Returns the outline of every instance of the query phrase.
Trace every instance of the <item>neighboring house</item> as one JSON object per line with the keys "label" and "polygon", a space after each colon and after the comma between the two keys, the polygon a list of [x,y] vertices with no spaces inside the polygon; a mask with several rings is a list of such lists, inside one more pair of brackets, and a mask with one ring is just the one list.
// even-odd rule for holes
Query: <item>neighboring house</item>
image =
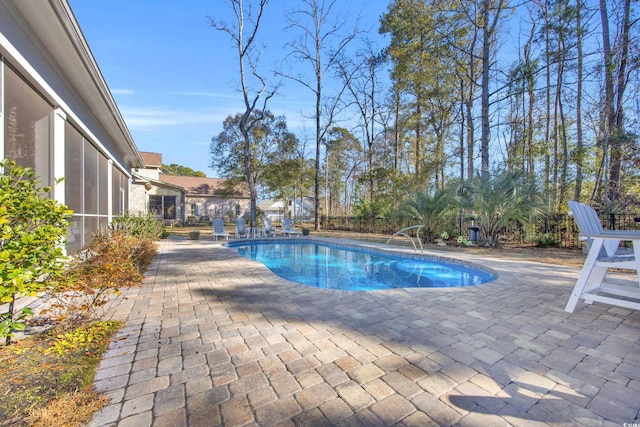
{"label": "neighboring house", "polygon": [[288,201],[288,209],[289,217],[295,221],[309,221],[313,218],[314,210],[314,198],[310,197],[299,197]]}
{"label": "neighboring house", "polygon": [[140,152],[146,166],[133,170],[134,180],[131,195],[131,212],[149,212],[168,224],[181,223],[191,224],[200,223],[209,223],[215,218],[221,218],[231,221],[246,214],[250,208],[248,191],[238,188],[228,189],[226,180],[215,178],[166,175],[162,173],[162,155],[158,153]]}
{"label": "neighboring house", "polygon": [[285,210],[285,204],[283,201],[269,200],[264,200],[258,204],[258,208],[263,212],[264,216],[272,220],[280,221],[284,218]]}
{"label": "neighboring house", "polygon": [[0,158],[9,158],[24,166],[32,167],[40,178],[43,186],[53,183],[55,179],[64,177],[65,181],[54,188],[53,197],[74,211],[67,241],[67,252],[78,251],[99,227],[129,209],[131,169],[144,166],[141,157],[69,5],[67,0],[44,1],[0,1],[0,116],[3,122],[0,132]]}
{"label": "neighboring house", "polygon": [[305,197],[301,198],[297,198],[286,202],[273,200],[263,200],[258,206],[265,216],[273,220],[282,220],[285,216],[296,221],[309,221],[313,216],[314,202],[314,198],[310,197]]}

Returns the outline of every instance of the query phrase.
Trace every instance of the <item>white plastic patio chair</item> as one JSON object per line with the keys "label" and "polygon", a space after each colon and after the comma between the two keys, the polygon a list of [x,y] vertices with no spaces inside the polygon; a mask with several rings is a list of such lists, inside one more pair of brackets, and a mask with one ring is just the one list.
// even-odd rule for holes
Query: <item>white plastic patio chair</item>
{"label": "white plastic patio chair", "polygon": [[218,237],[225,238],[223,239],[227,240],[229,236],[229,233],[225,232],[224,229],[224,221],[221,219],[214,219],[213,221],[212,234],[214,238],[214,240],[218,240]]}
{"label": "white plastic patio chair", "polygon": [[274,237],[276,234],[276,230],[272,223],[271,219],[266,217],[264,218],[263,219],[263,235],[266,237]]}
{"label": "white plastic patio chair", "polygon": [[243,218],[237,218],[235,221],[236,226],[235,231],[235,238],[239,238],[243,237],[248,238],[250,234],[248,228],[247,230],[245,219]]}
{"label": "white plastic patio chair", "polygon": [[282,223],[281,230],[281,234],[284,236],[294,236],[298,237],[299,233],[299,231],[295,230],[293,226],[291,219],[285,218]]}

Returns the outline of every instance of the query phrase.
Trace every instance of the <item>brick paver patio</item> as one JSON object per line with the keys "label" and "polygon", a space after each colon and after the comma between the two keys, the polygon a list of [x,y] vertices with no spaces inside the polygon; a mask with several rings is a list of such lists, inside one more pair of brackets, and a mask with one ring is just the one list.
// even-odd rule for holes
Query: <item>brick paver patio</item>
{"label": "brick paver patio", "polygon": [[160,242],[160,254],[147,273],[143,287],[130,290],[113,311],[113,316],[127,322],[104,356],[95,383],[96,390],[106,393],[112,400],[94,418],[90,426],[332,426],[437,426],[553,425],[620,426],[624,423],[640,423],[640,312],[598,304],[587,306],[581,302],[573,315],[563,312],[579,268],[507,260],[466,258],[490,267],[501,276],[495,282],[468,288],[399,290],[358,292],[324,290],[295,284],[275,276],[262,264],[240,257],[237,252],[211,240],[186,240],[175,237]]}

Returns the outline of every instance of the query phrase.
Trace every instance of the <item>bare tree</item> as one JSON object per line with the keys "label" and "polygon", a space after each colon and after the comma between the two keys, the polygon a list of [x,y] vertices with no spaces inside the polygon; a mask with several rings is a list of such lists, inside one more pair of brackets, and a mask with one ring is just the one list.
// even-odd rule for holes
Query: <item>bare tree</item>
{"label": "bare tree", "polygon": [[335,0],[300,0],[301,7],[287,15],[288,29],[296,30],[301,34],[296,40],[289,44],[291,51],[289,55],[295,59],[308,64],[312,67],[313,80],[309,79],[303,75],[295,75],[279,72],[282,76],[297,82],[311,91],[315,97],[315,136],[316,148],[315,152],[314,217],[314,230],[320,230],[319,202],[320,188],[320,159],[322,142],[326,134],[334,126],[336,114],[339,110],[341,96],[345,89],[344,85],[338,89],[337,94],[331,99],[325,98],[323,91],[325,87],[325,74],[335,66],[341,54],[359,32],[358,25],[354,25],[347,33],[347,23],[334,13]]}
{"label": "bare tree", "polygon": [[488,179],[489,175],[489,153],[490,131],[490,120],[489,111],[491,54],[492,49],[495,45],[495,34],[500,15],[504,8],[505,0],[500,0],[494,5],[491,0],[482,0],[481,20],[483,33],[482,48],[482,71],[481,94],[481,173],[484,179]]}
{"label": "bare tree", "polygon": [[[210,24],[217,30],[222,31],[228,34],[237,48],[240,84],[245,108],[238,125],[244,140],[244,167],[250,195],[250,216],[251,228],[256,226],[257,195],[256,184],[253,177],[252,168],[251,140],[250,135],[252,130],[264,117],[268,100],[276,93],[277,87],[272,90],[268,91],[268,84],[262,75],[258,73],[257,62],[260,53],[256,49],[256,39],[263,13],[269,0],[259,0],[257,10],[253,9],[254,3],[250,0],[246,6],[242,0],[228,0],[228,4],[232,8],[237,22],[229,25],[223,21],[217,21],[210,17]],[[258,84],[256,90],[250,87],[250,78],[247,74],[246,66],[247,64],[254,82]],[[258,107],[259,100],[263,98],[262,105]]]}
{"label": "bare tree", "polygon": [[[371,42],[367,41],[363,50],[356,53],[354,60],[343,58],[336,63],[340,75],[349,92],[351,101],[358,112],[358,126],[362,131],[366,151],[367,171],[371,172],[374,167],[374,142],[383,134],[384,129],[380,124],[380,94],[382,85],[378,76],[385,61],[384,54],[376,50]],[[369,173],[369,199],[373,202],[373,175]]]}

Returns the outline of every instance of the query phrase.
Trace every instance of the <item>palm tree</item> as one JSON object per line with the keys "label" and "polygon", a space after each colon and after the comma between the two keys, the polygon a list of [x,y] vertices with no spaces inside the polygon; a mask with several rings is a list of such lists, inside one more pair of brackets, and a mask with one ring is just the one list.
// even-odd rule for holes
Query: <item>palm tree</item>
{"label": "palm tree", "polygon": [[443,225],[443,214],[451,207],[452,195],[448,189],[444,188],[438,190],[432,195],[427,192],[420,191],[416,193],[409,199],[402,203],[395,213],[396,218],[406,219],[411,221],[415,224],[424,224],[425,228],[425,240],[428,242],[433,242],[439,230]]}
{"label": "palm tree", "polygon": [[543,215],[543,203],[537,188],[528,182],[522,173],[505,172],[484,178],[479,175],[461,185],[458,190],[458,197],[461,206],[471,211],[476,219],[477,224],[480,228],[480,239],[485,246],[499,246],[499,240],[500,234],[510,221],[517,221],[521,223],[530,222]]}

